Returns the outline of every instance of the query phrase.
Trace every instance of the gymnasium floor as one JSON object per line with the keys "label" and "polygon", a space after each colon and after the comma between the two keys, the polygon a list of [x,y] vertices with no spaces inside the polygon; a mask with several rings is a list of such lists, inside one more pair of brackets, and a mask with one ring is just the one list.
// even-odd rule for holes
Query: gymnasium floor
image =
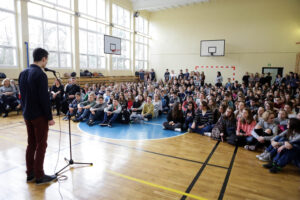
{"label": "gymnasium floor", "polygon": [[[147,124],[117,125],[112,128],[95,128],[90,135],[84,125],[72,123],[72,144],[74,161],[83,162],[93,162],[94,166],[76,166],[63,172],[69,178],[49,185],[36,186],[33,182],[27,185],[25,172],[26,129],[22,116],[13,113],[7,118],[0,120],[0,199],[39,199],[107,199],[111,200],[128,199],[148,200],[161,199],[250,199],[260,200],[269,199],[300,200],[300,176],[299,169],[291,165],[287,167],[280,174],[271,174],[265,169],[261,167],[262,163],[255,158],[256,152],[250,152],[227,144],[214,141],[207,137],[192,133],[173,135],[179,133],[162,130],[159,123],[164,119],[153,120]],[[49,174],[56,172],[65,165],[64,157],[69,158],[68,137],[68,123],[61,120],[61,137],[60,156],[58,161],[60,133],[58,117],[54,117],[57,125],[50,127],[48,145],[45,161],[45,172]],[[169,134],[170,138],[156,139],[157,135],[164,137]]]}

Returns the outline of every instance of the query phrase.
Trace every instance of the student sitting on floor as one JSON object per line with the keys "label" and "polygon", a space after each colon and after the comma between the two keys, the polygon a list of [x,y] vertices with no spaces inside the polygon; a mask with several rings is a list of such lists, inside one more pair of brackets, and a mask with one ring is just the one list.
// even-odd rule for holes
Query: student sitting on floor
{"label": "student sitting on floor", "polygon": [[275,115],[274,113],[270,111],[266,111],[263,115],[263,120],[262,120],[258,123],[257,124],[252,132],[251,131],[252,136],[248,150],[254,150],[258,147],[264,146],[266,147],[270,145],[270,140],[275,136],[278,134],[278,127],[274,122]]}
{"label": "student sitting on floor", "polygon": [[142,112],[142,118],[146,121],[151,120],[153,118],[154,114],[154,105],[152,103],[152,97],[150,96],[147,97],[147,101],[144,105]]}
{"label": "student sitting on floor", "polygon": [[207,133],[207,137],[208,136],[211,136],[211,134],[208,134],[212,130],[213,126],[212,127],[213,119],[213,115],[211,111],[207,109],[209,109],[208,104],[206,101],[202,101],[199,108],[197,109],[196,113],[196,117],[195,117],[193,122],[190,126],[189,132],[194,132],[204,135],[202,134]]}
{"label": "student sitting on floor", "polygon": [[144,100],[143,96],[139,94],[137,97],[138,97],[138,99],[134,101],[133,106],[131,108],[132,114],[130,116],[130,121],[133,121],[136,117],[137,119],[140,114],[141,114],[144,104]]}
{"label": "student sitting on floor", "polygon": [[[246,144],[251,144],[251,143],[253,140],[253,138],[251,134],[256,124],[256,122],[253,118],[253,116],[251,111],[249,108],[245,108],[242,113],[242,115],[240,119],[238,119],[236,134],[236,138],[237,137],[235,140],[231,139],[229,143],[234,145],[237,144],[237,145],[242,146]],[[250,145],[246,145],[245,148],[248,149]]]}
{"label": "student sitting on floor", "polygon": [[90,126],[94,125],[94,122],[97,121],[102,121],[104,117],[104,110],[107,105],[105,101],[104,100],[103,96],[99,95],[97,97],[96,104],[92,107],[90,109],[90,114],[89,119],[87,123]]}
{"label": "student sitting on floor", "polygon": [[116,121],[122,109],[122,106],[119,104],[118,99],[114,99],[112,104],[105,108],[104,111],[104,118],[102,122],[98,125],[105,126],[107,126],[111,128],[113,123]]}
{"label": "student sitting on floor", "polygon": [[269,169],[271,173],[276,173],[293,160],[298,158],[299,160],[300,152],[300,120],[295,118],[291,118],[289,121],[288,126],[288,130],[287,130],[283,132],[279,135],[272,139],[272,143],[264,153],[266,153],[260,156],[260,160],[267,161],[273,157],[274,155],[275,157],[267,164],[266,164],[262,166]]}
{"label": "student sitting on floor", "polygon": [[183,130],[187,130],[189,126],[189,123],[190,125],[193,121],[195,116],[195,104],[193,102],[189,102],[187,106],[186,112],[185,110],[184,113],[185,124],[184,122]]}
{"label": "student sitting on floor", "polygon": [[162,106],[162,102],[159,98],[159,95],[158,94],[154,94],[154,99],[152,103],[153,103],[154,107],[154,117],[156,118],[160,115],[161,115],[163,110]]}
{"label": "student sitting on floor", "polygon": [[184,121],[184,115],[183,117],[182,107],[181,103],[177,102],[173,105],[173,106],[172,110],[168,113],[167,120],[167,122],[164,122],[163,125],[163,129],[171,130],[175,130],[176,131],[181,132]]}
{"label": "student sitting on floor", "polygon": [[232,107],[228,107],[225,112],[226,113],[222,114],[220,118],[212,130],[212,134],[211,136],[213,139],[220,140],[223,142],[227,138],[231,138],[235,136],[236,124],[236,119],[234,113],[233,113],[234,111]]}
{"label": "student sitting on floor", "polygon": [[95,99],[95,93],[93,92],[91,92],[88,97],[88,100],[80,103],[77,107],[78,107],[78,109],[77,114],[76,114],[74,119],[72,120],[75,122],[84,121],[89,117],[90,113],[90,108],[94,106],[96,104]]}
{"label": "student sitting on floor", "polygon": [[279,125],[278,126],[279,132],[282,132],[286,130],[287,129],[288,119],[288,115],[286,111],[282,109],[281,109],[278,114],[278,117],[274,119],[275,124]]}
{"label": "student sitting on floor", "polygon": [[75,113],[76,115],[78,108],[79,103],[80,105],[81,99],[81,94],[82,93],[78,92],[75,94],[75,98],[69,105],[69,111],[67,112],[66,117],[63,118],[63,120],[68,120],[68,116],[73,117],[71,116],[75,116]]}

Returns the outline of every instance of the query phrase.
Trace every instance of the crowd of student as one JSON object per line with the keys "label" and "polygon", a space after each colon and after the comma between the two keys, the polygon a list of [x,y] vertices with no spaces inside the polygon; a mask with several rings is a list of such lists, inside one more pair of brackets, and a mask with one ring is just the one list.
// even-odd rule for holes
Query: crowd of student
{"label": "crowd of student", "polygon": [[[274,173],[280,171],[286,164],[300,159],[300,100],[299,79],[298,74],[291,72],[284,77],[278,75],[271,85],[272,79],[269,73],[266,77],[259,74],[245,74],[242,79],[242,84],[237,81],[231,82],[230,77],[224,85],[223,78],[219,71],[214,85],[205,83],[205,73],[189,72],[187,68],[184,74],[182,70],[177,75],[172,69],[171,74],[167,69],[164,75],[164,80],[157,81],[154,69],[149,72],[139,71],[140,82],[136,83],[132,82],[123,83],[86,85],[81,89],[76,83],[76,78],[71,78],[65,87],[57,79],[50,89],[50,98],[59,116],[61,112],[66,113],[65,120],[71,117],[74,122],[84,121],[91,126],[97,125],[112,127],[116,121],[126,124],[150,120],[166,113],[166,121],[162,124],[163,129],[193,132],[212,137],[214,139],[228,142],[229,144],[241,146],[249,150],[264,150],[257,158],[262,161],[269,161],[264,166]],[[9,85],[9,80],[4,80],[3,85],[0,89],[1,99],[1,109],[5,110],[7,106],[12,107],[19,106],[17,89],[13,83]]]}

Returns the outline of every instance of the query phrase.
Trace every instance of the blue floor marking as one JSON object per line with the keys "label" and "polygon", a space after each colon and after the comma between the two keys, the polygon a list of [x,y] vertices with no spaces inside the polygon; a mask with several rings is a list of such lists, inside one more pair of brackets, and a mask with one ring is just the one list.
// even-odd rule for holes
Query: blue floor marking
{"label": "blue floor marking", "polygon": [[79,129],[86,133],[87,133],[105,138],[125,140],[144,140],[161,139],[173,137],[183,135],[185,132],[177,132],[169,130],[162,130],[162,123],[166,121],[166,116],[164,115],[158,118],[145,122],[129,124],[114,123],[112,128],[106,127],[102,127],[97,124],[91,127],[86,124],[87,123],[82,122],[78,124]]}

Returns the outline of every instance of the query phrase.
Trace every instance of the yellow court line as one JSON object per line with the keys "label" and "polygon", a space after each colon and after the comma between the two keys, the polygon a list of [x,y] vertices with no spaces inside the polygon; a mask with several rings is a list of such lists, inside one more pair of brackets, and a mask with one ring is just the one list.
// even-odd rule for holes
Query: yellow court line
{"label": "yellow court line", "polygon": [[107,172],[116,176],[117,176],[130,180],[137,182],[154,187],[158,188],[172,192],[187,196],[188,197],[189,197],[200,200],[208,200],[204,198],[194,195],[187,193],[174,189],[163,186],[156,184],[152,183],[139,179],[127,176],[110,170],[106,170]]}

